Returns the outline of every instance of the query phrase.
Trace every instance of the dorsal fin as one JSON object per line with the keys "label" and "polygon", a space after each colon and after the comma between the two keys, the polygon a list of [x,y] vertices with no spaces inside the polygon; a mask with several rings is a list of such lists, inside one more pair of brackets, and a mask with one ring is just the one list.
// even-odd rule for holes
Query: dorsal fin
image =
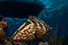
{"label": "dorsal fin", "polygon": [[28,19],[32,19],[36,18],[36,16],[29,16]]}
{"label": "dorsal fin", "polygon": [[28,21],[32,21],[35,20],[36,16],[29,16],[28,19]]}

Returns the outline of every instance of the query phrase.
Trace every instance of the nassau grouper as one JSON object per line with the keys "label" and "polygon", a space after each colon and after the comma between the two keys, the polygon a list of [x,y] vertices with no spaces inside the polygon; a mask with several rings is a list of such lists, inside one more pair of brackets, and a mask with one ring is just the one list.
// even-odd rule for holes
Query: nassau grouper
{"label": "nassau grouper", "polygon": [[40,37],[47,33],[48,31],[52,29],[53,28],[48,25],[44,23],[45,22],[41,20],[36,18],[35,16],[29,16],[28,20],[26,21],[28,22],[26,22],[19,27],[15,32],[12,37],[12,39],[17,41],[26,40],[32,40],[36,38],[37,36],[39,38]]}

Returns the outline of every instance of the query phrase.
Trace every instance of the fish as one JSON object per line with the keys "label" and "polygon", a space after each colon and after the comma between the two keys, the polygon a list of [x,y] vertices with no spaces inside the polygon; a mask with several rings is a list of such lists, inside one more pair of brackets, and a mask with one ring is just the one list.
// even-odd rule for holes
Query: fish
{"label": "fish", "polygon": [[27,22],[26,22],[19,27],[15,32],[12,37],[12,39],[17,41],[26,40],[32,40],[36,38],[37,36],[39,38],[40,37],[47,33],[48,31],[52,29],[51,27],[46,24],[43,20],[41,20],[34,16],[29,16],[27,20]]}

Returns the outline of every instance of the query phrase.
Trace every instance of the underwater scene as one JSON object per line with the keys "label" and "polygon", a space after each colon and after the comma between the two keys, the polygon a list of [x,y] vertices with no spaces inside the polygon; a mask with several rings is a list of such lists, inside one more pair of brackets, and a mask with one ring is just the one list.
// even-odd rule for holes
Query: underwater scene
{"label": "underwater scene", "polygon": [[0,45],[68,45],[68,0],[0,0]]}

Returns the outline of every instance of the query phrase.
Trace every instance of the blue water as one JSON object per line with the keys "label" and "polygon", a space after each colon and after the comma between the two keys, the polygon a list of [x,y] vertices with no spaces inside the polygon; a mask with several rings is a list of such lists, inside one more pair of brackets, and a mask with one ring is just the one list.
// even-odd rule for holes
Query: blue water
{"label": "blue water", "polygon": [[[43,0],[40,0],[41,4],[44,5],[45,5],[42,10],[43,11],[39,11],[41,12],[37,15],[37,18],[41,19],[46,23],[52,27],[56,28],[56,24],[58,27],[58,38],[61,34],[64,26],[65,37],[68,37],[67,33],[68,35],[67,31],[68,33],[68,2],[67,4],[68,0],[45,0],[47,1]],[[18,17],[20,18],[14,17],[5,17],[7,22],[8,22],[8,28],[6,32],[7,35],[5,36],[8,36],[10,31],[12,32],[12,36],[13,34],[23,23],[27,21],[27,19],[26,18],[22,18]],[[63,28],[62,26],[63,24]],[[21,1],[22,0],[20,0],[20,1]],[[36,1],[37,0],[35,0],[35,1]],[[38,3],[38,0],[37,1]]]}

